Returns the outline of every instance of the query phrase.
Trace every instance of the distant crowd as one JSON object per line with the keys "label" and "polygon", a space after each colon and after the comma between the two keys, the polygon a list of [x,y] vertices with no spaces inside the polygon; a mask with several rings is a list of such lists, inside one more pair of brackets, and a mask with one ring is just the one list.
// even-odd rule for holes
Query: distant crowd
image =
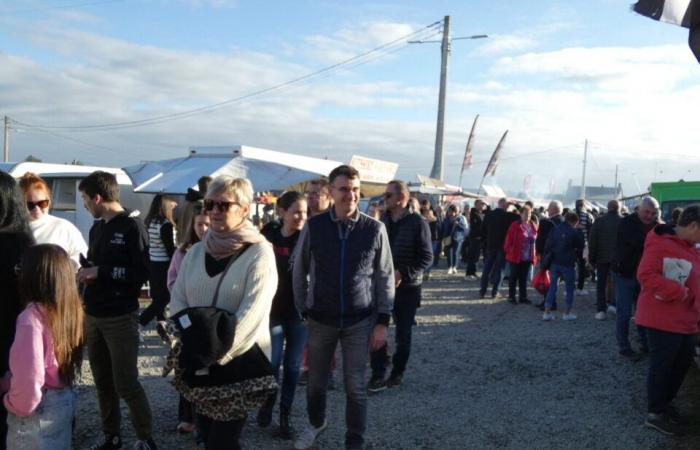
{"label": "distant crowd", "polygon": [[[380,201],[371,202],[366,213],[360,211],[361,187],[358,170],[342,164],[325,177],[307,183],[305,192],[285,191],[263,218],[251,220],[254,203],[253,185],[245,178],[203,177],[181,202],[175,196],[156,194],[144,220],[122,206],[115,176],[98,170],[78,184],[85,208],[95,219],[87,244],[73,224],[50,214],[51,192],[46,181],[29,172],[18,181],[0,171],[0,280],[4,288],[0,334],[0,394],[0,449],[70,449],[76,405],[75,382],[86,354],[97,392],[102,436],[90,450],[122,449],[120,401],[125,401],[137,439],[134,450],[157,449],[149,398],[139,379],[137,360],[142,335],[152,324],[169,351],[163,374],[173,374],[172,383],[179,395],[177,432],[191,435],[198,449],[239,449],[249,413],[260,428],[270,428],[278,401],[278,420],[273,428],[275,438],[292,441],[295,449],[310,449],[327,426],[327,390],[336,388],[336,370],[341,369],[346,398],[344,447],[348,449],[365,448],[368,395],[404,386],[423,285],[446,257],[447,276],[464,276],[465,283],[478,283],[480,297],[539,307],[543,321],[576,321],[575,296],[587,296],[586,281],[594,282],[598,320],[614,319],[619,356],[633,361],[648,358],[646,426],[669,435],[682,435],[688,420],[673,403],[696,352],[700,318],[700,204],[677,210],[666,224],[653,197],[644,197],[630,213],[614,199],[601,212],[579,199],[571,210],[554,200],[546,209],[499,199],[492,209],[483,198],[473,202],[440,204],[435,197],[415,198],[403,180],[387,182]],[[291,415],[298,384],[306,385],[306,422],[295,427]],[[138,298],[147,282],[151,303],[141,310]],[[563,282],[565,294],[560,317],[556,291]],[[392,321],[396,330],[391,352],[387,337]],[[531,299],[530,285],[543,297]],[[637,329],[634,347],[630,327]],[[509,289],[500,293],[504,279]]]}

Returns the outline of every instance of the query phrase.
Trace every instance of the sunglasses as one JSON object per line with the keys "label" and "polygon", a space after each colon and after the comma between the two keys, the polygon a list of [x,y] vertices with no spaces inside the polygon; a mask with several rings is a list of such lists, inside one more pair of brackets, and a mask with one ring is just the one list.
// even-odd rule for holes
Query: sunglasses
{"label": "sunglasses", "polygon": [[216,201],[208,199],[203,200],[203,206],[205,211],[210,211],[217,207],[219,211],[224,212],[228,212],[230,208],[234,205],[240,206],[240,204],[236,202],[224,201]]}
{"label": "sunglasses", "polygon": [[27,208],[30,212],[31,211],[36,207],[38,206],[40,209],[44,209],[48,207],[49,205],[49,199],[46,199],[35,202],[26,201]]}

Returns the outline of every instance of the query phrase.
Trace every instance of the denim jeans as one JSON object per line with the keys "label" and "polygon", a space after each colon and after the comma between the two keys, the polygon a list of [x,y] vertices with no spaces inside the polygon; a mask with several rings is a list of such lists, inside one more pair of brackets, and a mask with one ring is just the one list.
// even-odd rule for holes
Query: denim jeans
{"label": "denim jeans", "polygon": [[532,263],[530,262],[522,262],[518,263],[510,263],[508,264],[510,268],[508,281],[509,283],[509,299],[516,300],[516,284],[519,291],[519,300],[522,301],[527,300],[527,287],[530,270]]}
{"label": "denim jeans", "polygon": [[343,362],[342,366],[346,393],[346,407],[345,414],[346,426],[345,443],[346,447],[360,446],[364,444],[364,435],[367,419],[367,384],[365,369],[368,357],[370,336],[376,322],[376,316],[373,315],[351,326],[340,328],[323,324],[310,319],[308,321],[308,338],[309,378],[307,388],[307,410],[310,424],[317,428],[322,425],[326,417],[326,401],[328,380],[331,363],[338,341],[341,345]]}
{"label": "denim jeans", "polygon": [[449,248],[447,253],[448,259],[448,268],[456,268],[459,264],[461,252],[461,248],[463,244],[464,240],[453,240]]}
{"label": "denim jeans", "polygon": [[610,273],[610,263],[600,263],[596,265],[596,292],[597,312],[605,312],[607,309],[607,301],[606,297],[608,280]]}
{"label": "denim jeans", "polygon": [[575,268],[556,264],[552,264],[550,268],[550,275],[551,283],[545,299],[545,307],[550,309],[554,303],[555,305],[558,287],[558,282],[560,278],[563,278],[565,282],[566,296],[566,303],[568,310],[573,306],[575,286]]}
{"label": "denim jeans", "polygon": [[[393,319],[395,326],[395,338],[396,346],[392,361],[392,375],[403,375],[410,355],[412,336],[412,328],[414,324],[416,312],[420,304],[421,294],[421,286],[405,286],[401,285],[396,289],[393,315]],[[386,370],[388,366],[388,349],[385,345],[384,347],[371,353],[371,359],[372,377],[383,379],[386,374]]]}
{"label": "denim jeans", "polygon": [[[618,274],[614,274],[614,278],[617,314],[616,325],[616,335],[618,346],[620,351],[631,350],[631,346],[629,336],[630,320],[633,314],[633,309],[635,308],[640,289],[640,285],[636,279],[624,277]],[[640,345],[647,346],[646,333],[643,327],[637,326]]]}
{"label": "denim jeans", "polygon": [[281,385],[281,397],[280,404],[283,409],[290,410],[292,406],[299,376],[300,369],[301,355],[307,339],[307,333],[306,326],[300,318],[295,317],[293,318],[280,320],[276,319],[271,321],[270,325],[271,341],[271,362],[275,373],[275,377],[279,384],[279,372],[282,362],[284,366],[283,377]]}
{"label": "denim jeans", "polygon": [[648,413],[663,414],[676,396],[691,365],[693,360],[696,336],[674,333],[648,328],[646,332],[649,345],[649,368],[647,381],[648,401]]}
{"label": "denim jeans", "polygon": [[496,249],[498,250],[487,250],[485,256],[484,267],[481,278],[480,287],[480,296],[484,296],[488,288],[489,282],[493,282],[492,296],[495,296],[500,288],[501,280],[501,274],[505,261],[505,252],[502,250]]}
{"label": "denim jeans", "polygon": [[7,449],[66,450],[71,450],[72,422],[75,411],[75,393],[71,387],[56,389],[48,389],[44,392],[41,402],[33,414],[27,417],[20,417],[8,412],[7,422],[8,428]]}
{"label": "denim jeans", "polygon": [[85,331],[88,357],[96,388],[102,422],[102,430],[105,435],[120,434],[121,417],[120,398],[124,399],[130,411],[130,417],[139,440],[146,440],[152,438],[152,418],[150,406],[144,390],[140,383],[137,362],[139,341],[138,320],[137,312],[114,317],[96,317],[85,313]]}
{"label": "denim jeans", "polygon": [[440,240],[439,240],[432,241],[433,259],[433,265],[424,271],[429,274],[430,269],[438,266],[440,254],[441,252],[441,242]]}

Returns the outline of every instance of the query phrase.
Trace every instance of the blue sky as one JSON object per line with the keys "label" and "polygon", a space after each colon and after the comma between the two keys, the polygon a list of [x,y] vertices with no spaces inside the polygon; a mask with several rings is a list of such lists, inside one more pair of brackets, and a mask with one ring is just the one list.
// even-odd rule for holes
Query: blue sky
{"label": "blue sky", "polygon": [[[542,190],[554,177],[559,191],[570,179],[579,184],[584,138],[591,140],[588,184],[611,184],[616,163],[626,192],[633,193],[655,179],[698,178],[698,138],[692,135],[691,106],[700,100],[699,67],[686,45],[687,31],[631,13],[629,2],[608,0],[568,1],[457,1],[407,2],[328,1],[266,2],[214,0],[37,1],[19,0],[0,4],[0,114],[27,124],[76,126],[127,121],[174,113],[236,97],[309,73],[406,35],[451,15],[453,37],[486,33],[490,39],[454,41],[450,60],[445,152],[445,181],[457,183],[467,133],[474,116],[479,113],[473,168],[465,172],[463,186],[478,186],[486,161],[504,130],[510,130],[497,176],[489,181],[516,192],[528,174]],[[432,164],[439,70],[439,44],[407,45],[389,55],[301,86],[176,121],[145,127],[96,132],[52,131],[53,135],[16,124],[10,137],[13,160],[32,154],[49,161],[81,160],[93,164],[124,166],[147,160],[182,156],[189,146],[244,144],[346,161],[353,153],[400,163],[399,176],[412,181],[417,173],[428,175]]]}

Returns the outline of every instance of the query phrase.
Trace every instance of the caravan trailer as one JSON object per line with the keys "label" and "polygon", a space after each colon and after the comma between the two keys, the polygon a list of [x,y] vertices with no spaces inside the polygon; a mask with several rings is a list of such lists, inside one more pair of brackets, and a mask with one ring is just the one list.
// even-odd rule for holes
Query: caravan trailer
{"label": "caravan trailer", "polygon": [[0,170],[5,171],[17,179],[28,172],[32,172],[42,177],[50,187],[52,194],[51,214],[68,220],[78,228],[87,243],[89,231],[94,221],[93,217],[84,209],[78,186],[81,180],[94,171],[100,170],[114,174],[117,178],[120,188],[120,196],[121,204],[127,209],[133,211],[139,210],[144,217],[154,196],[150,194],[134,193],[131,180],[123,170],[118,168],[30,162],[20,162],[18,163],[0,163]]}

